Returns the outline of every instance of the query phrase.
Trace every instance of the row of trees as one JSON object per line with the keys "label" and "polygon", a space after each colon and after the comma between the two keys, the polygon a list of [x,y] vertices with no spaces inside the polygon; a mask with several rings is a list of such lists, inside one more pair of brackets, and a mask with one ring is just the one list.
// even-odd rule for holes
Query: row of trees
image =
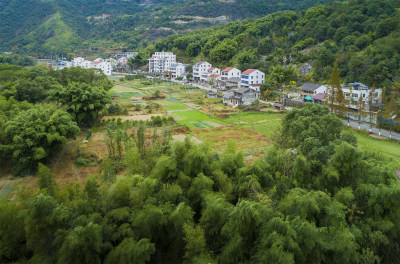
{"label": "row of trees", "polygon": [[112,100],[107,92],[113,85],[106,76],[97,72],[80,68],[72,68],[59,71],[53,71],[41,66],[27,68],[6,64],[0,64],[0,167],[13,167],[14,175],[28,175],[36,172],[38,162],[48,162],[69,138],[73,138],[81,132],[78,125],[86,127],[94,124],[99,114]]}
{"label": "row of trees", "polygon": [[340,75],[338,67],[338,62],[336,61],[330,78],[327,84],[327,97],[325,101],[333,113],[342,118],[346,118],[349,122],[350,118],[359,120],[359,129],[362,121],[369,121],[371,130],[372,123],[376,123],[379,127],[383,127],[391,129],[400,130],[400,99],[398,95],[399,85],[397,82],[390,90],[391,92],[388,97],[386,89],[382,89],[378,92],[374,86],[369,91],[365,93],[365,97],[360,93],[357,100],[354,99],[352,85],[349,85],[349,94],[344,94],[340,80]]}
{"label": "row of trees", "polygon": [[[102,175],[90,177],[83,187],[78,184],[62,188],[58,186],[51,172],[43,165],[39,166],[39,192],[20,201],[3,201],[0,205],[0,260],[4,262],[79,263],[291,263],[399,263],[399,210],[400,190],[395,171],[398,163],[380,154],[358,150],[356,137],[343,129],[342,121],[332,114],[327,107],[308,103],[304,109],[289,111],[282,124],[282,129],[276,136],[276,143],[262,159],[249,166],[245,166],[243,153],[236,152],[230,143],[222,153],[213,152],[206,144],[194,145],[188,138],[183,142],[171,142],[163,136],[158,139],[144,137],[143,127],[138,126],[134,135],[123,141],[124,147],[118,149],[118,143],[114,141],[115,151],[126,149],[113,158],[121,161],[125,175],[117,177],[111,163],[105,162]],[[110,133],[116,138],[119,130],[113,128]]]}

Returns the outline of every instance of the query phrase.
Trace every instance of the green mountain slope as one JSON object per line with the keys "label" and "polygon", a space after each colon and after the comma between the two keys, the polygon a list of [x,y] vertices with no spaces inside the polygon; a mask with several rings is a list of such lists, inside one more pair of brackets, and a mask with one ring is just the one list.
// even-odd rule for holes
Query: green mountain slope
{"label": "green mountain slope", "polygon": [[272,0],[268,1],[254,0],[232,0],[228,1],[220,0],[206,0],[201,2],[192,0],[45,0],[3,0],[0,4],[0,50],[8,50],[17,45],[21,52],[69,52],[78,49],[113,48],[127,48],[131,49],[145,45],[153,41],[175,33],[182,33],[239,19],[252,18],[282,10],[299,10],[320,3],[325,3],[332,0],[304,0],[300,1],[288,0]]}
{"label": "green mountain slope", "polygon": [[280,64],[287,65],[293,63],[299,66],[307,62],[313,66],[313,72],[303,77],[308,80],[324,82],[329,79],[334,62],[338,57],[342,80],[347,82],[354,81],[360,81],[370,85],[389,88],[393,82],[398,82],[400,67],[400,2],[396,0],[351,0],[343,3],[337,2],[316,6],[304,11],[298,12],[289,11],[274,13],[253,21],[246,20],[233,22],[223,26],[209,28],[183,35],[179,34],[170,36],[141,51],[136,61],[140,66],[153,51],[172,50],[188,62],[194,62],[200,60],[207,60],[217,66],[221,67],[233,65],[243,70],[249,68],[259,68],[267,73],[279,74],[273,67]]}

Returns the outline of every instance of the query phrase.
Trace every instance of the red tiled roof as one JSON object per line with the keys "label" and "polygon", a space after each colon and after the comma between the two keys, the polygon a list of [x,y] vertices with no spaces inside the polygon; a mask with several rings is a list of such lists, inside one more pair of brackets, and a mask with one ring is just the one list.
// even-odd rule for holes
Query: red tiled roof
{"label": "red tiled roof", "polygon": [[228,72],[236,68],[232,67],[228,67],[226,68],[221,72]]}
{"label": "red tiled roof", "polygon": [[104,61],[94,61],[93,64],[97,65],[98,64],[102,63]]}
{"label": "red tiled roof", "polygon": [[257,87],[257,86],[261,86],[263,84],[250,84],[250,86]]}
{"label": "red tiled roof", "polygon": [[200,61],[196,63],[196,65],[200,65],[204,63],[206,61]]}
{"label": "red tiled roof", "polygon": [[241,74],[246,75],[251,74],[253,72],[257,70],[255,69],[249,69],[245,71]]}
{"label": "red tiled roof", "polygon": [[311,98],[313,99],[318,100],[323,100],[326,96],[326,94],[324,93],[319,93],[315,95]]}
{"label": "red tiled roof", "polygon": [[213,70],[217,68],[214,67],[212,67],[207,70]]}

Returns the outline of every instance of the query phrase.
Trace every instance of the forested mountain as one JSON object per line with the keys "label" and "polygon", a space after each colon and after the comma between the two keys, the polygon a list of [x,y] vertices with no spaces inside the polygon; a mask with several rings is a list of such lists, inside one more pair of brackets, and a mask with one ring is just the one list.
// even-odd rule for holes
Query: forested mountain
{"label": "forested mountain", "polygon": [[176,34],[168,37],[141,51],[135,61],[137,65],[146,63],[146,59],[153,51],[172,50],[188,62],[206,60],[220,67],[235,66],[243,70],[250,68],[258,68],[272,76],[270,83],[281,82],[287,77],[283,66],[293,64],[299,66],[308,61],[313,67],[312,73],[302,77],[309,80],[325,82],[329,79],[334,61],[338,59],[342,80],[346,82],[355,81],[361,81],[367,84],[390,89],[393,83],[397,82],[400,68],[400,11],[400,2],[396,0],[351,0],[346,2],[334,2],[323,5],[319,5],[300,12],[289,11],[277,12],[256,20],[247,20],[231,22],[226,25],[200,30],[183,35]]}
{"label": "forested mountain", "polygon": [[193,0],[92,0],[53,0],[49,1],[39,0],[6,0],[0,2],[0,50],[9,50],[13,47],[23,52],[35,52],[48,53],[53,52],[64,53],[74,51],[78,49],[119,48],[134,49],[141,45],[174,33],[185,32],[198,28],[227,22],[233,20],[259,16],[281,10],[298,10],[312,6],[316,4],[329,2],[331,0],[304,0],[300,1],[288,0],[273,0],[269,1],[253,0],[232,0],[228,1],[206,0],[201,2]]}

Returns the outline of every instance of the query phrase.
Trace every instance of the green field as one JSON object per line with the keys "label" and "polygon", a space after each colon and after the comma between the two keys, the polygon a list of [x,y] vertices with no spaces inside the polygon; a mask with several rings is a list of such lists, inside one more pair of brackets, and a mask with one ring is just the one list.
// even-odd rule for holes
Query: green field
{"label": "green field", "polygon": [[284,119],[284,114],[271,113],[263,112],[253,112],[249,113],[241,113],[233,115],[223,121],[241,128],[251,129],[256,131],[269,137],[271,137],[276,130],[280,127],[283,117]]}
{"label": "green field", "polygon": [[188,106],[187,106],[183,104],[175,104],[173,105],[167,105],[165,106],[166,110],[170,111],[179,110],[184,110],[188,109]]}
{"label": "green field", "polygon": [[357,138],[359,148],[363,150],[367,150],[379,152],[394,158],[399,161],[400,161],[400,143],[395,141],[387,140],[379,140],[357,132],[354,132]]}
{"label": "green field", "polygon": [[206,122],[208,121],[216,123],[221,123],[221,121],[213,118],[207,115],[195,110],[189,110],[187,111],[181,111],[171,112],[172,116],[176,119],[178,123],[188,126],[191,130],[201,128],[211,128],[214,126]]}

